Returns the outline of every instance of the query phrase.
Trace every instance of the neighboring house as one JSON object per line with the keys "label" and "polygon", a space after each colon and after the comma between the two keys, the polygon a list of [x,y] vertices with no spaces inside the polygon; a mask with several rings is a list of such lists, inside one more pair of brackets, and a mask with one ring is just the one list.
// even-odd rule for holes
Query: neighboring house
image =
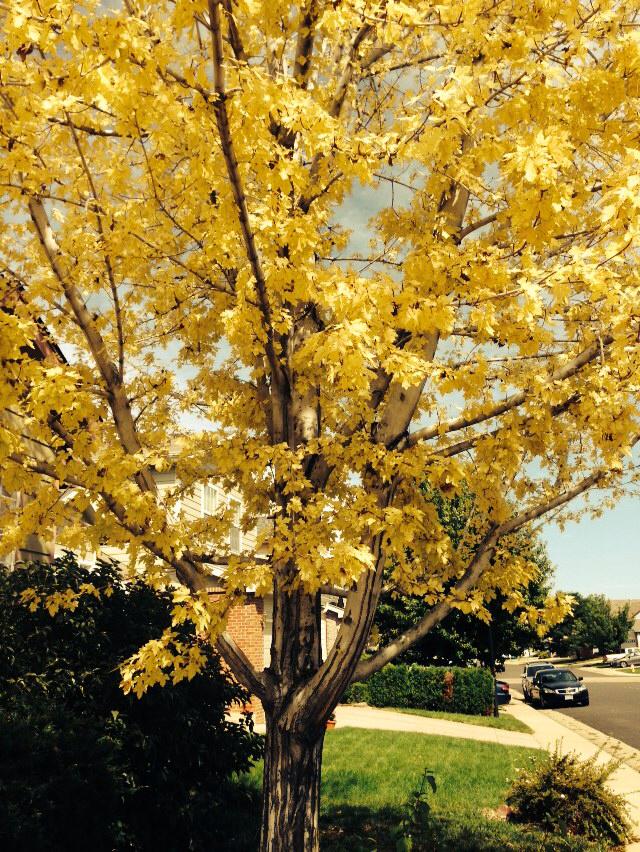
{"label": "neighboring house", "polygon": [[[192,522],[214,515],[222,509],[232,509],[235,519],[229,530],[228,551],[233,554],[255,552],[257,545],[257,530],[243,531],[240,525],[242,506],[240,494],[233,491],[228,493],[215,485],[197,483],[190,491],[182,493],[173,513]],[[260,599],[250,589],[243,604],[234,607],[229,614],[227,629],[232,637],[242,649],[256,669],[261,670],[270,665],[270,656],[273,602],[271,594]],[[323,655],[330,649],[335,640],[343,611],[341,599],[334,595],[323,595],[322,631],[321,635]],[[36,537],[31,537],[25,546],[5,560],[10,566],[20,561],[39,560],[48,561],[63,554],[63,549],[55,539],[44,542]],[[100,558],[112,559],[123,564],[128,563],[128,555],[125,549],[104,546],[101,551],[81,557],[82,563],[90,565]],[[159,497],[180,485],[174,468],[161,473],[155,473]],[[212,593],[224,585],[224,567],[212,567]],[[258,701],[252,706],[257,720],[261,720],[264,715]],[[12,495],[4,499],[16,501],[23,498],[18,495]]]}
{"label": "neighboring house", "polygon": [[625,600],[610,600],[612,613],[616,613],[628,605],[629,609],[629,615],[633,617],[633,622],[626,640],[622,644],[622,649],[640,647],[640,599],[629,599]]}
{"label": "neighboring house", "polygon": [[[0,564],[12,566],[16,561],[49,561],[54,557],[55,543],[55,531],[44,539],[37,535],[30,535],[18,550],[0,558]],[[50,450],[38,441],[29,436],[29,432],[23,415],[11,409],[0,410],[0,424],[22,436],[31,458],[42,461],[48,461]],[[25,351],[33,360],[62,364],[66,363],[65,356],[52,339],[44,325],[39,322],[33,342]],[[1,518],[3,511],[21,510],[31,500],[31,496],[23,492],[8,493],[0,483],[0,541],[2,527]],[[0,304],[0,310],[7,314],[12,314],[12,306],[20,297],[20,291],[11,291]]]}

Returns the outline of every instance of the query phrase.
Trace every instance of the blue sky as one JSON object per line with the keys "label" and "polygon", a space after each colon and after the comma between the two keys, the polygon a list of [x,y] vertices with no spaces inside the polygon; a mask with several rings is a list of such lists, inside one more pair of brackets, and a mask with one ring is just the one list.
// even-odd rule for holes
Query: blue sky
{"label": "blue sky", "polygon": [[612,599],[640,598],[640,501],[638,497],[629,496],[620,501],[616,507],[605,512],[602,517],[595,519],[585,516],[578,522],[567,523],[563,532],[554,523],[542,528],[542,537],[547,543],[549,555],[556,568],[555,585],[558,590],[579,592],[584,594],[601,593]]}

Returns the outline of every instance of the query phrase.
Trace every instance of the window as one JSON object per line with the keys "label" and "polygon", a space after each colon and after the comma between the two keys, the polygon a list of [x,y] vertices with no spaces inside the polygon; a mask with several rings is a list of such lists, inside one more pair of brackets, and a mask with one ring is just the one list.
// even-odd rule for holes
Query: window
{"label": "window", "polygon": [[213,486],[206,484],[203,487],[203,511],[204,515],[214,515],[220,503],[217,489]]}
{"label": "window", "polygon": [[229,543],[231,552],[236,554],[241,552],[242,546],[242,538],[240,526],[241,509],[239,501],[231,499],[229,502],[229,506],[231,513],[231,524],[229,536]]}

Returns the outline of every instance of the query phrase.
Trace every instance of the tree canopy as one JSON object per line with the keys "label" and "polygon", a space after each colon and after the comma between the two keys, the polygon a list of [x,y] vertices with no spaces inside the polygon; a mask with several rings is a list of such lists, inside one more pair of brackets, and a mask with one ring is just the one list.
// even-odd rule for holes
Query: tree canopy
{"label": "tree canopy", "polygon": [[[20,0],[1,6],[0,201],[3,219],[0,407],[22,416],[30,438],[5,415],[0,433],[2,487],[38,498],[3,519],[2,548],[10,551],[29,531],[58,525],[69,548],[95,548],[105,540],[125,547],[152,578],[179,577],[174,618],[213,636],[236,674],[289,732],[321,724],[354,674],[362,678],[406,648],[455,608],[474,608],[490,588],[517,586],[527,579],[523,565],[505,558],[500,539],[594,489],[612,498],[635,476],[632,449],[638,438],[638,284],[640,43],[636,10],[615,0],[458,1],[443,5],[393,0],[162,0],[148,5],[136,0]],[[182,493],[204,481],[240,490],[246,527],[262,516],[261,556],[228,553],[229,515],[189,522],[178,511]],[[225,609],[249,588],[274,594],[273,651],[267,673],[257,672],[223,632]],[[422,596],[432,609],[397,641],[360,664],[388,563],[398,591]],[[478,504],[475,531],[454,551],[435,512],[417,496],[425,478],[433,489],[451,497],[466,483]],[[273,814],[288,797],[272,796],[268,834],[292,849],[315,844],[312,810]],[[322,663],[318,590],[336,586],[349,592],[338,641]],[[375,195],[368,251],[353,253],[348,210],[356,189]],[[64,350],[67,363],[29,357],[29,345],[45,328]],[[213,606],[205,593],[211,564],[227,565],[226,598]],[[159,498],[155,474],[174,464],[181,485]],[[153,681],[155,655],[145,652],[128,675]],[[90,512],[90,528],[76,520]]]}
{"label": "tree canopy", "polygon": [[618,651],[627,637],[633,621],[633,616],[630,616],[628,605],[613,614],[610,603],[604,595],[581,595],[575,592],[573,596],[575,601],[571,614],[553,628],[549,637],[551,648],[559,654],[578,653],[583,649],[597,649],[602,654]]}

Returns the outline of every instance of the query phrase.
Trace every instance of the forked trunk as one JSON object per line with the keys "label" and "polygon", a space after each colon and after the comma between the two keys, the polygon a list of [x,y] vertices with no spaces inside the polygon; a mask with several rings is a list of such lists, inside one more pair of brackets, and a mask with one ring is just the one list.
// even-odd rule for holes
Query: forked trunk
{"label": "forked trunk", "polygon": [[319,812],[321,767],[324,731],[317,732],[305,738],[288,730],[276,719],[267,718],[267,732],[265,746],[263,786],[263,810],[260,852],[319,852]]}

